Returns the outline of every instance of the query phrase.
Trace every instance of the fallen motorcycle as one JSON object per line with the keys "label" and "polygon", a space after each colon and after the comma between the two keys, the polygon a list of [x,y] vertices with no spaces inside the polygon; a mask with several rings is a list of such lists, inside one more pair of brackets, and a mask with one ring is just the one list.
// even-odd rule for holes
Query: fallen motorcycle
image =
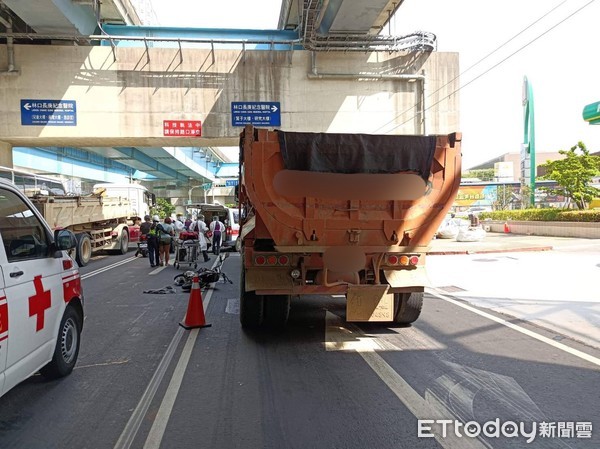
{"label": "fallen motorcycle", "polygon": [[197,274],[200,287],[202,289],[208,288],[212,284],[218,282],[223,278],[223,282],[233,283],[226,274],[215,268],[211,269],[202,267],[197,271],[190,270],[177,275],[174,278],[175,284],[181,287],[183,291],[190,291],[193,281],[193,279]]}

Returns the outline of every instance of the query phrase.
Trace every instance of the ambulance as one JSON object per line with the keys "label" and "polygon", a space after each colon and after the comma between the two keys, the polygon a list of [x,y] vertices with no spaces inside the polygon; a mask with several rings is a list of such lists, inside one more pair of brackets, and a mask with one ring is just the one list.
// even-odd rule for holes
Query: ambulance
{"label": "ambulance", "polygon": [[67,252],[76,246],[76,238],[71,231],[58,229],[53,232],[33,204],[9,181],[0,179],[0,397],[21,382],[37,372],[50,379],[66,376],[73,370],[79,353],[81,331],[84,319],[83,306],[83,296],[78,266]]}

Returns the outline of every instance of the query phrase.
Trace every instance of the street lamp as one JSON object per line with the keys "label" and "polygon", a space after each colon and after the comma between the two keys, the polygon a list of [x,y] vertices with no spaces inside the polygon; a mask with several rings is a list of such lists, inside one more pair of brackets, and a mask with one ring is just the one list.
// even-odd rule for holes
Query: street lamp
{"label": "street lamp", "polygon": [[207,191],[206,186],[212,184],[210,183],[204,183],[204,184],[193,186],[188,190],[188,204],[191,204],[192,202],[192,193],[193,189],[200,188],[202,187],[204,191],[204,201],[206,204],[207,200]]}
{"label": "street lamp", "polygon": [[[198,185],[196,186],[192,186],[188,191],[188,204],[192,204],[192,191],[197,188],[203,187],[203,185]],[[205,199],[205,203],[206,201],[206,191],[204,191]]]}

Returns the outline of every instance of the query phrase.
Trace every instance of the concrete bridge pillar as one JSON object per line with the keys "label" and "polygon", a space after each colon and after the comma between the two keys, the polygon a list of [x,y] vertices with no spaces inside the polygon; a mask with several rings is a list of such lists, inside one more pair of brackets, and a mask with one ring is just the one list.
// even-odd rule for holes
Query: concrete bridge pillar
{"label": "concrete bridge pillar", "polygon": [[11,168],[13,167],[12,145],[8,143],[0,141],[0,166]]}

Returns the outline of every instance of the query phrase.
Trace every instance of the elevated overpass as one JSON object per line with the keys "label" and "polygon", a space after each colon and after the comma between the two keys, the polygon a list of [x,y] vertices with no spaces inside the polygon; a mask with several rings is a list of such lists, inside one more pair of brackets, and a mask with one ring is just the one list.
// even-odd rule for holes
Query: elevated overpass
{"label": "elevated overpass", "polygon": [[[241,127],[232,125],[232,105],[237,102],[278,103],[280,107],[280,125],[283,129],[322,132],[403,133],[409,134],[453,132],[458,129],[458,96],[452,93],[457,89],[458,59],[456,54],[434,53],[434,38],[427,33],[396,37],[377,34],[402,2],[331,2],[326,10],[318,10],[315,2],[283,2],[281,9],[279,37],[286,44],[277,46],[275,36],[262,37],[251,31],[210,30],[171,30],[102,24],[112,37],[95,40],[82,34],[13,33],[6,36],[7,45],[0,46],[0,61],[13,60],[18,74],[0,77],[0,91],[7,101],[0,115],[1,165],[7,165],[11,147],[74,147],[125,165],[137,173],[146,173],[163,183],[176,184],[183,193],[191,185],[216,180],[215,172],[225,160],[215,147],[236,145]],[[21,105],[23,99],[73,100],[77,106],[77,126],[24,126]],[[199,121],[202,125],[202,136],[168,136],[164,134],[164,121]],[[15,43],[29,38],[29,45],[9,44],[9,35]],[[52,78],[40,80],[39,74],[51,71]],[[54,45],[45,45],[50,36]]]}

